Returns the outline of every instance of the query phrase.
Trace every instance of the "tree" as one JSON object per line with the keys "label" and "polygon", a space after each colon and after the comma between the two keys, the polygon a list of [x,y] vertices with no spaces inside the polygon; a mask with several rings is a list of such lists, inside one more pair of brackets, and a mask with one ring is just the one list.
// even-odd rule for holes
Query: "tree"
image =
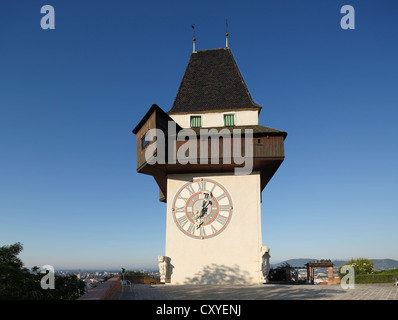
{"label": "tree", "polygon": [[138,271],[135,271],[127,270],[125,273],[126,276],[140,276],[147,275],[147,273]]}
{"label": "tree", "polygon": [[0,299],[18,299],[24,292],[26,288],[27,284],[26,280],[30,278],[29,270],[23,267],[23,263],[17,256],[23,250],[22,244],[19,242],[9,246],[4,246],[0,247]]}
{"label": "tree", "polygon": [[55,276],[55,289],[49,289],[45,290],[41,288],[40,281],[43,276],[38,267],[34,267],[30,270],[24,267],[22,261],[17,257],[23,249],[22,244],[18,242],[12,245],[0,247],[0,300],[17,300],[26,299],[33,300],[64,299],[68,300],[75,299],[84,293],[84,282],[74,275],[60,276]]}
{"label": "tree", "polygon": [[355,275],[364,274],[369,274],[374,273],[374,266],[373,262],[368,259],[364,258],[359,258],[355,260],[352,257],[351,260],[345,263],[339,267],[338,272],[339,277],[342,278],[345,274],[341,272],[341,268],[345,265],[351,265],[354,269]]}
{"label": "tree", "polygon": [[292,272],[293,268],[292,267],[289,263],[286,262],[281,265],[275,268],[271,268],[269,273],[269,277],[270,281],[290,281],[292,277]]}

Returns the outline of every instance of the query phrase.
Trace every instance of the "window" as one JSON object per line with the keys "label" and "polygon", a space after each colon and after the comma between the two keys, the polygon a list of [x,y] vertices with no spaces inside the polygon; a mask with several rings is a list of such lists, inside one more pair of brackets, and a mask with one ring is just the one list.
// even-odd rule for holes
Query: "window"
{"label": "window", "polygon": [[190,126],[193,127],[201,127],[201,116],[191,116],[190,119]]}
{"label": "window", "polygon": [[144,134],[141,139],[141,147],[143,151],[149,143],[149,142],[146,138],[146,134]]}
{"label": "window", "polygon": [[235,114],[224,114],[224,126],[235,126]]}

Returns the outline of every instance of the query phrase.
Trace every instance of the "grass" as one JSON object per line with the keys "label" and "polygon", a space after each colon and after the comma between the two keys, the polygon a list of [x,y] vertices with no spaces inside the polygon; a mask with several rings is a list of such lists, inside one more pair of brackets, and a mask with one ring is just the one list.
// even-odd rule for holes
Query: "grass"
{"label": "grass", "polygon": [[376,271],[375,274],[389,274],[398,276],[398,269],[388,269],[390,270],[386,270]]}

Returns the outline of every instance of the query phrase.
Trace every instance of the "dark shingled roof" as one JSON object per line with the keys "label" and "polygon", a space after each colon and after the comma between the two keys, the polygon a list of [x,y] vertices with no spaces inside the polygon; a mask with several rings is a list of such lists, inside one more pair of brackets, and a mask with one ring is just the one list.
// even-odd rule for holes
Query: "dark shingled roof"
{"label": "dark shingled roof", "polygon": [[192,53],[174,102],[168,114],[183,113],[201,112],[221,110],[252,109],[261,110],[260,106],[254,103],[229,48],[218,48],[220,49],[200,50],[196,53]]}

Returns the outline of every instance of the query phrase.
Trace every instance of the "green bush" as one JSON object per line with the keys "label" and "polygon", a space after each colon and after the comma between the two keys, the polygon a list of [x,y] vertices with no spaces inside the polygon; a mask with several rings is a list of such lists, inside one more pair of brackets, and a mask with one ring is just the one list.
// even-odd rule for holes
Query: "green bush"
{"label": "green bush", "polygon": [[352,259],[339,267],[338,272],[339,277],[342,278],[345,274],[341,272],[341,268],[346,265],[351,265],[354,269],[356,278],[358,275],[369,274],[373,274],[374,272],[374,267],[373,262],[368,259],[364,258],[359,258],[355,260],[353,259]]}
{"label": "green bush", "polygon": [[342,278],[345,274],[341,272],[341,268],[345,265],[350,265],[354,268],[355,276],[355,283],[358,284],[383,283],[394,283],[393,278],[398,276],[398,269],[385,270],[379,271],[374,271],[374,267],[372,262],[364,258],[360,258],[356,260],[352,259],[339,267],[338,272],[339,277]]}
{"label": "green bush", "polygon": [[398,276],[398,269],[388,269],[386,270],[376,271],[375,274],[387,274],[391,275],[389,274],[396,276]]}
{"label": "green bush", "polygon": [[380,283],[394,283],[393,278],[397,276],[396,274],[361,274],[359,275],[355,275],[355,283],[357,284],[361,284]]}

